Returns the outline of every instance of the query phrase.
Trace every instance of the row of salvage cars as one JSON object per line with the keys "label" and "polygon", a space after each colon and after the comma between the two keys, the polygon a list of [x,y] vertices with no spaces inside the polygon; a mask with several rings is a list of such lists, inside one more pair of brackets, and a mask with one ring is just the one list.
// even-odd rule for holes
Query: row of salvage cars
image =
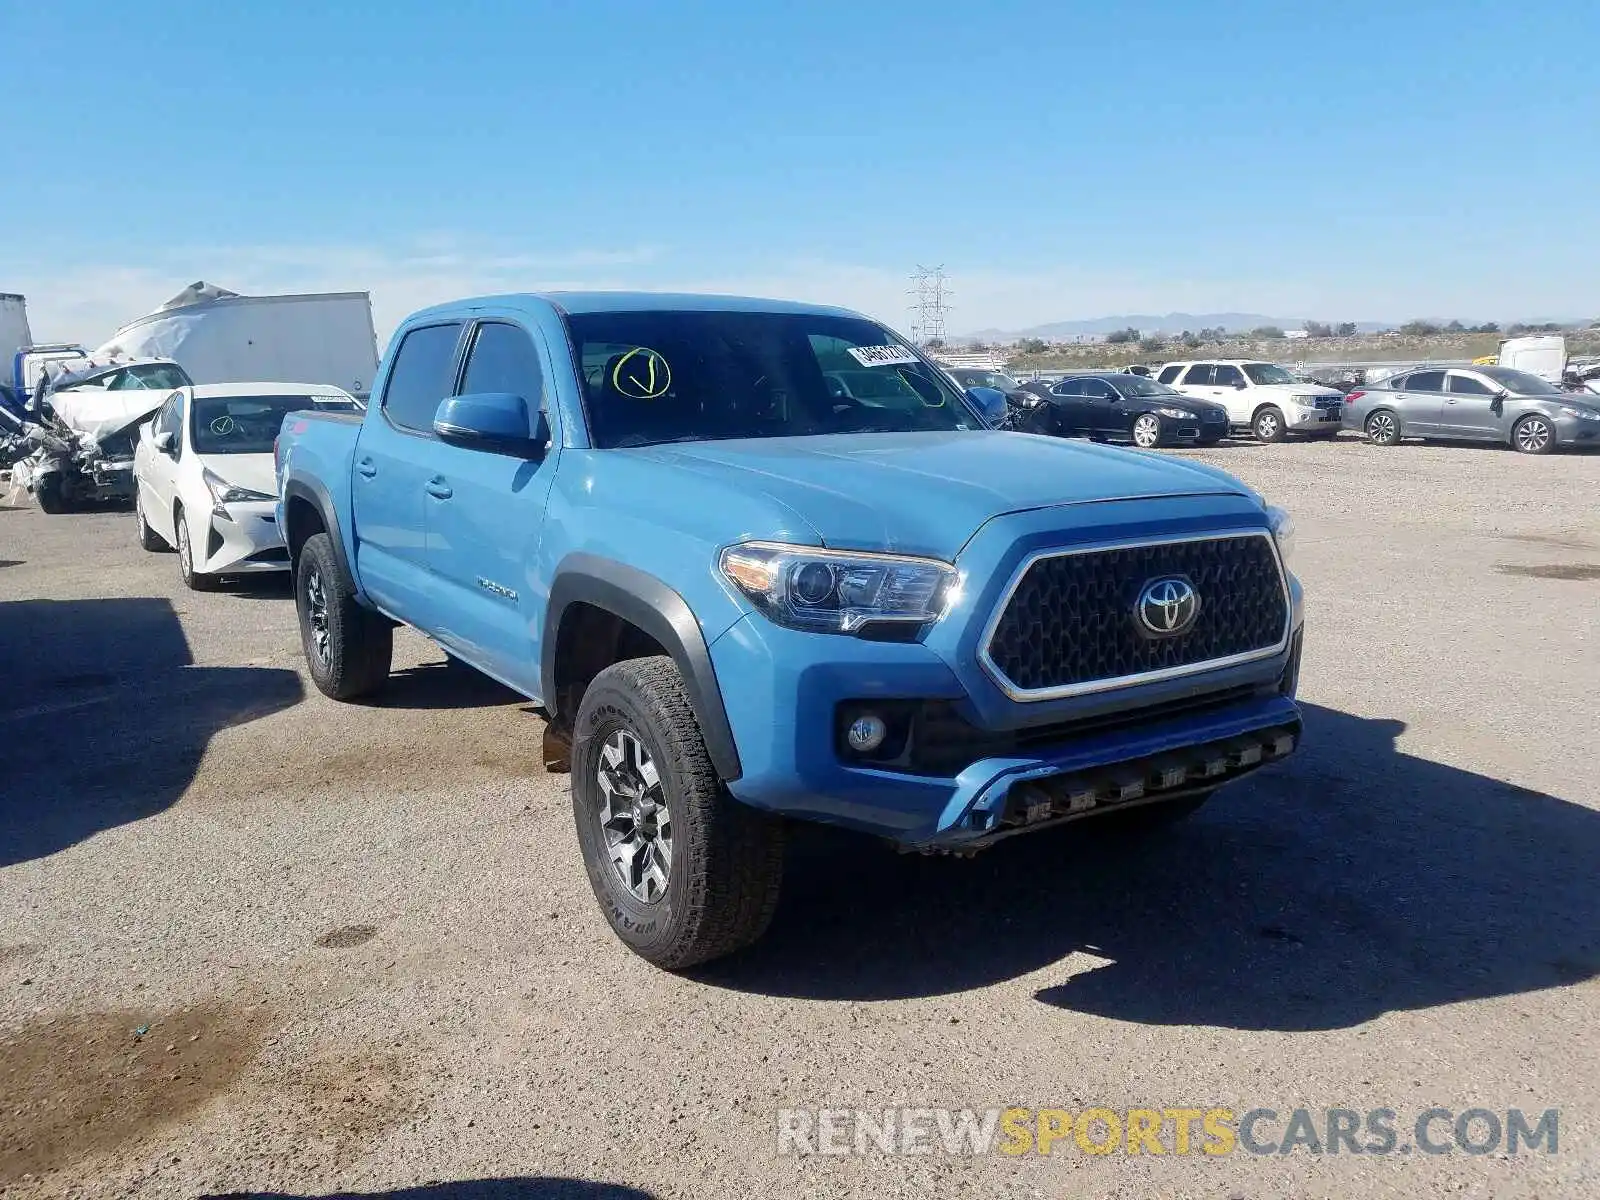
{"label": "row of salvage cars", "polygon": [[309,410],[360,412],[358,399],[333,386],[286,383],[194,384],[178,364],[168,361],[144,361],[92,368],[57,377],[50,388],[23,405],[0,403],[0,467],[10,466],[13,486],[27,490],[44,513],[57,513],[108,501],[133,502],[140,546],[149,551],[176,550],[182,580],[193,590],[212,590],[223,578],[288,568],[288,556],[276,522],[274,444],[286,414]]}
{"label": "row of salvage cars", "polygon": [[1531,373],[1499,366],[1417,367],[1348,391],[1317,383],[1275,364],[1236,359],[1167,363],[1154,375],[1115,370],[1074,372],[1058,380],[1021,382],[1001,372],[952,367],[950,374],[963,386],[1003,390],[1007,398],[1006,427],[1026,432],[1127,441],[1140,448],[1174,445],[1213,445],[1230,434],[1247,433],[1262,442],[1279,442],[1291,437],[1332,438],[1342,430],[1360,431],[1374,445],[1391,446],[1406,438],[1498,442],[1530,455],[1600,445],[1600,398],[1593,391],[1565,389]]}

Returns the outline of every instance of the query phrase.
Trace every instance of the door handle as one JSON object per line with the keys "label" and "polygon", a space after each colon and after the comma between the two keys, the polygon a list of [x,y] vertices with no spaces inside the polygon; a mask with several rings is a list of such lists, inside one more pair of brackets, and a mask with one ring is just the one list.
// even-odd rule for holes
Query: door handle
{"label": "door handle", "polygon": [[377,467],[374,461],[370,458],[363,458],[356,463],[356,472],[366,478],[373,478],[377,473]]}
{"label": "door handle", "polygon": [[429,495],[441,500],[450,498],[453,494],[453,490],[442,477],[436,477],[427,483],[425,489]]}

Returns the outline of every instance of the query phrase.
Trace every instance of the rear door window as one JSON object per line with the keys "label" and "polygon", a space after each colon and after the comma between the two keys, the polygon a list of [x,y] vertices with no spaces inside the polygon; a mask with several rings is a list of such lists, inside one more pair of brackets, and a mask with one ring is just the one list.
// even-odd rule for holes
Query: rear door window
{"label": "rear door window", "polygon": [[410,331],[401,342],[385,388],[382,404],[383,413],[396,425],[412,431],[431,431],[434,417],[440,403],[452,393],[457,346],[463,326],[458,322],[417,328]]}
{"label": "rear door window", "polygon": [[1163,368],[1158,377],[1159,381],[1164,384],[1170,385],[1177,379],[1183,368],[1175,365]]}
{"label": "rear door window", "polygon": [[1081,396],[1085,394],[1083,380],[1067,380],[1059,383],[1050,389],[1053,394],[1061,396]]}
{"label": "rear door window", "polygon": [[1221,387],[1228,386],[1236,386],[1244,383],[1244,375],[1237,367],[1225,365],[1216,365],[1213,372],[1212,385]]}
{"label": "rear door window", "polygon": [[1443,392],[1445,373],[1441,371],[1422,371],[1413,373],[1407,379],[1404,390],[1418,392]]}
{"label": "rear door window", "polygon": [[1206,386],[1211,384],[1213,369],[1211,364],[1196,364],[1189,368],[1183,380],[1184,385],[1193,385]]}

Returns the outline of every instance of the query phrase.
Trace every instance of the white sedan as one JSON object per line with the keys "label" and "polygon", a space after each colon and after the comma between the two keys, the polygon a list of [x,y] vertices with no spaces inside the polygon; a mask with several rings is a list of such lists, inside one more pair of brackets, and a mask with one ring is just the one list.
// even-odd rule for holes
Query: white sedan
{"label": "white sedan", "polygon": [[285,415],[314,408],[359,411],[354,397],[336,387],[272,382],[188,386],[173,391],[148,423],[141,426],[134,459],[135,511],[140,545],[146,550],[177,549],[181,576],[191,590],[211,590],[223,576],[287,570],[288,556],[275,517],[276,484],[273,448]]}

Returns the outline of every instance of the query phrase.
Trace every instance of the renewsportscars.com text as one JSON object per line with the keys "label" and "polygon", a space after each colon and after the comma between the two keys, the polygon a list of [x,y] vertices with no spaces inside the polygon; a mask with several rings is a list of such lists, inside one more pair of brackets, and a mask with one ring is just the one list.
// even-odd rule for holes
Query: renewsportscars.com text
{"label": "renewsportscars.com text", "polygon": [[1559,1150],[1559,1109],[1539,1111],[1429,1108],[1405,1117],[1392,1108],[1278,1109],[1264,1106],[1241,1110],[1223,1107],[1109,1108],[840,1108],[778,1109],[776,1125],[779,1155],[1046,1155],[1057,1153],[1152,1155],[1347,1155],[1556,1154]]}

